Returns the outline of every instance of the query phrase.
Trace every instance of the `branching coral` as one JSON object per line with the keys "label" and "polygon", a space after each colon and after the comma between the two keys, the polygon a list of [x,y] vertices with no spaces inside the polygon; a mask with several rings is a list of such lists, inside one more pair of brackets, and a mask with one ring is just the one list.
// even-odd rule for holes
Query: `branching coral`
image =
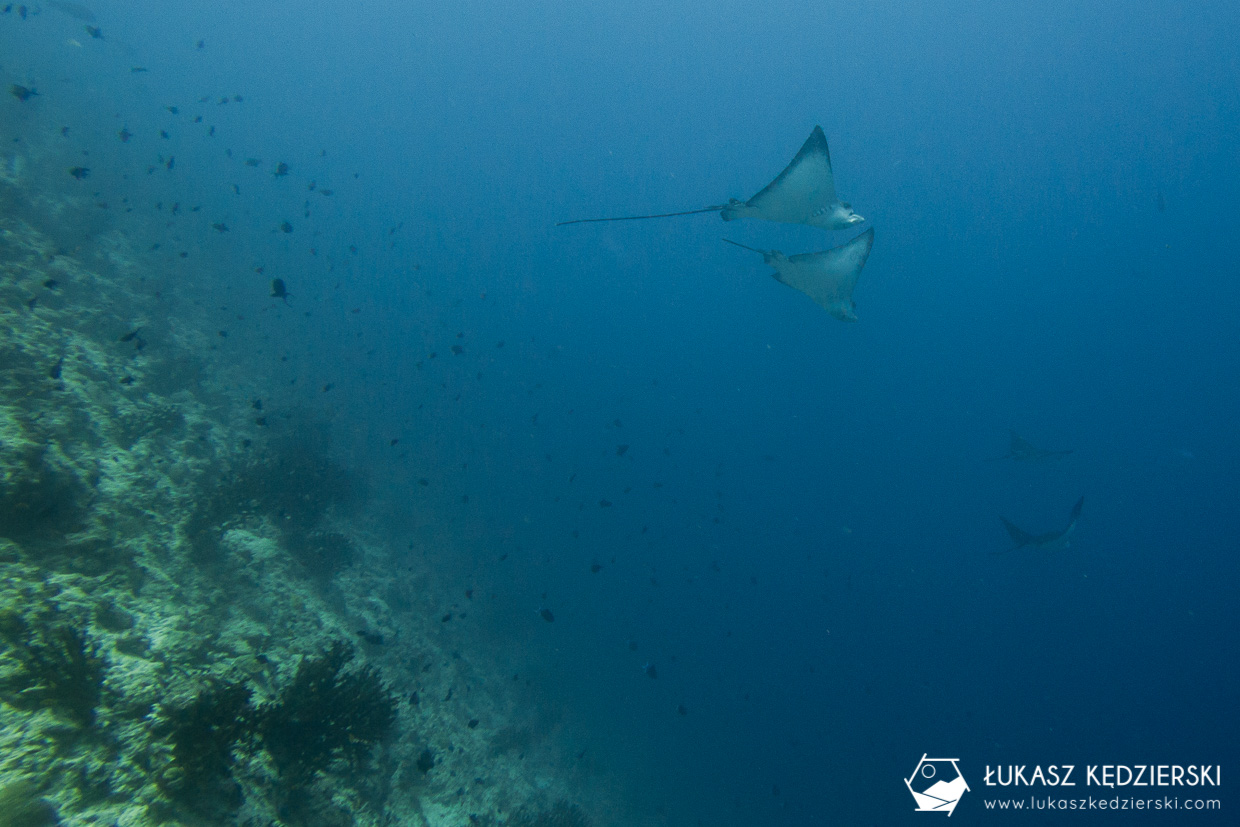
{"label": "branching coral", "polygon": [[90,726],[94,721],[96,708],[100,702],[106,662],[82,632],[65,622],[51,622],[34,629],[16,612],[0,613],[0,638],[10,647],[7,656],[13,666],[0,676],[0,697],[14,707],[27,710],[46,708],[80,726]]}
{"label": "branching coral", "polygon": [[250,738],[255,722],[255,711],[250,702],[251,689],[239,683],[224,682],[211,685],[186,705],[168,710],[163,725],[168,730],[173,749],[173,769],[164,776],[165,786],[174,797],[202,811],[222,806],[230,811],[240,804],[239,791],[230,777],[234,746]]}
{"label": "branching coral", "polygon": [[294,679],[281,693],[277,702],[262,705],[258,711],[258,731],[262,744],[271,756],[282,776],[294,784],[306,783],[316,772],[326,769],[334,760],[342,759],[355,767],[368,757],[372,747],[384,737],[396,717],[396,700],[373,667],[367,666],[351,671],[343,671],[353,657],[352,646],[337,641],[324,655],[302,661]]}

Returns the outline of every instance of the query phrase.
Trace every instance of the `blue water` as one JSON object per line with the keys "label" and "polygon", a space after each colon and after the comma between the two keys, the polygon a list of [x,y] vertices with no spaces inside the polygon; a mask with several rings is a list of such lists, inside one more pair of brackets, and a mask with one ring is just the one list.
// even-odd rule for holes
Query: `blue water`
{"label": "blue water", "polygon": [[[0,17],[3,81],[38,86],[37,110],[6,96],[6,124],[65,125],[93,173],[85,185],[135,209],[117,222],[152,240],[173,309],[230,332],[218,358],[240,366],[235,390],[307,406],[331,421],[335,448],[368,477],[391,539],[483,596],[473,613],[479,639],[560,705],[592,773],[612,774],[643,816],[699,825],[922,823],[902,782],[923,754],[957,757],[971,787],[954,818],[986,824],[984,767],[1013,764],[1224,764],[1223,814],[1125,813],[1127,823],[1227,823],[1238,803],[1228,789],[1237,753],[1237,543],[1240,377],[1236,238],[1240,237],[1240,8],[1229,2],[853,3],[562,2],[409,4],[97,2],[98,41],[58,9]],[[876,242],[855,294],[859,324],[845,325],[770,277],[756,256],[719,242],[724,237],[793,254],[843,243],[854,234],[697,217],[554,228],[562,219],[691,209],[755,194],[789,161],[816,123],[828,133],[839,193],[875,228]],[[1061,528],[1079,495],[1086,504],[1068,550],[1011,552],[999,514],[1036,533]],[[1009,431],[1071,456],[1038,464],[1003,460]],[[171,202],[203,207],[193,218],[167,223]],[[267,296],[271,277],[288,282],[288,306]],[[1010,821],[1099,819],[1039,814]]]}

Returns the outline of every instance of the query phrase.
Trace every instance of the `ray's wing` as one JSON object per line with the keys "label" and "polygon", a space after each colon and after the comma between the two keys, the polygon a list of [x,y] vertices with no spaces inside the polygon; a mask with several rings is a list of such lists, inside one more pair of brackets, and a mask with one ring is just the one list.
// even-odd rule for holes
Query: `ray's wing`
{"label": "ray's wing", "polygon": [[1035,537],[1021,529],[1005,518],[1001,516],[1000,517],[1014,544],[1014,549],[1020,548],[1033,542]]}
{"label": "ray's wing", "polygon": [[853,291],[873,245],[874,232],[871,228],[844,245],[822,252],[803,254],[767,261],[776,268],[775,279],[802,292],[838,319],[849,321],[856,321],[852,298]]}
{"label": "ray's wing", "polygon": [[745,203],[755,209],[764,219],[786,223],[806,223],[809,218],[837,201],[827,140],[821,126],[816,126],[791,163],[769,184]]}

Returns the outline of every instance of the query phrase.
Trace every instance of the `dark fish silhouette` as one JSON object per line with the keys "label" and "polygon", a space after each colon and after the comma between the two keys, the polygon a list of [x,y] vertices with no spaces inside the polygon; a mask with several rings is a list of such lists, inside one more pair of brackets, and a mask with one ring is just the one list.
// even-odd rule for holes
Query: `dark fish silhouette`
{"label": "dark fish silhouette", "polygon": [[1068,548],[1068,538],[1076,525],[1082,510],[1084,499],[1083,495],[1076,503],[1071,512],[1068,524],[1063,530],[1047,532],[1040,534],[1032,534],[1021,529],[1005,518],[999,516],[1014,543],[1012,551],[1028,546],[1041,550],[1056,550]]}
{"label": "dark fish silhouette", "polygon": [[9,89],[10,93],[20,101],[25,102],[31,97],[40,95],[34,87],[28,87],[18,84],[12,84]]}
{"label": "dark fish silhouette", "polygon": [[[82,4],[60,0],[44,0],[49,6],[67,14],[72,17],[87,23],[94,22],[96,18],[92,11]],[[6,6],[6,13],[11,6]]]}
{"label": "dark fish silhouette", "polygon": [[826,136],[820,126],[816,126],[792,161],[773,181],[746,202],[731,198],[727,203],[693,210],[650,215],[586,219],[559,222],[556,226],[580,223],[634,220],[716,212],[726,221],[742,218],[755,218],[785,223],[805,224],[829,230],[845,229],[865,219],[852,211],[851,205],[837,198]]}
{"label": "dark fish silhouette", "polygon": [[284,162],[278,162],[273,172],[273,177],[284,177],[289,173],[290,169],[288,164]]}
{"label": "dark fish silhouette", "polygon": [[538,613],[543,620],[549,623],[554,622],[555,618],[552,612],[547,608],[540,608]]}
{"label": "dark fish silhouette", "polygon": [[95,26],[88,25],[83,26],[93,39],[104,39],[102,33],[101,28]]}
{"label": "dark fish silhouette", "polygon": [[71,176],[78,180],[82,180],[89,177],[90,169],[85,167],[77,166],[69,169],[68,171]]}
{"label": "dark fish silhouette", "polygon": [[287,305],[287,298],[291,295],[287,292],[285,283],[281,278],[276,278],[271,281],[271,291],[270,296],[274,298],[281,298]]}
{"label": "dark fish silhouette", "polygon": [[1073,449],[1061,450],[1051,450],[1039,448],[1021,437],[1014,431],[1010,430],[1010,439],[1009,452],[999,459],[1011,459],[1015,461],[1040,461],[1065,456],[1073,453]]}

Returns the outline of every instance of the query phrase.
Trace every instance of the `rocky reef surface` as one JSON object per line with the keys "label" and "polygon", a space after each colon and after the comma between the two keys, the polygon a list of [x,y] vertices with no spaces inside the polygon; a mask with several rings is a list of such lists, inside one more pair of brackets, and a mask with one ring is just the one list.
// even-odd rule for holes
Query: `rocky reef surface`
{"label": "rocky reef surface", "polygon": [[492,667],[455,648],[442,634],[431,572],[417,569],[367,526],[365,483],[337,462],[304,413],[282,429],[269,428],[230,379],[241,367],[210,361],[210,333],[169,312],[123,234],[101,226],[87,236],[67,231],[62,206],[19,180],[13,158],[0,185],[0,824],[485,825],[585,827],[587,818],[545,714],[527,708]]}

